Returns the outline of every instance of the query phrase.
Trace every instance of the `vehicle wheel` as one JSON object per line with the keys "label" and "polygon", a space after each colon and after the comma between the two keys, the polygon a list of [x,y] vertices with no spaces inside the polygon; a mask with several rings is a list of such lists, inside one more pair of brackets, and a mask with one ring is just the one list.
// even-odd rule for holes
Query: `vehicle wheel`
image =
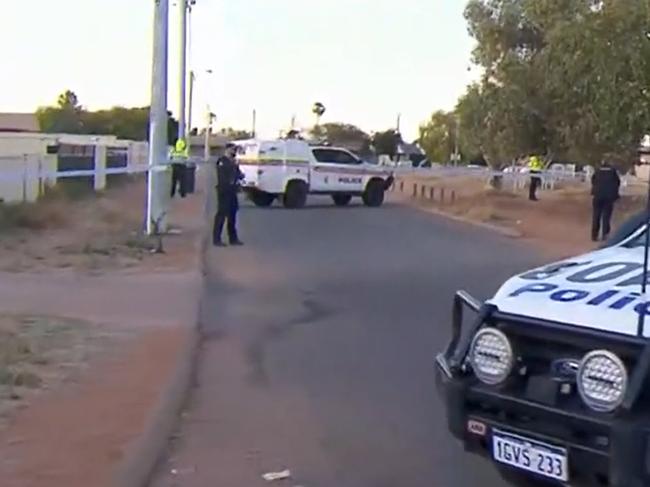
{"label": "vehicle wheel", "polygon": [[275,195],[261,191],[251,191],[248,195],[250,200],[252,201],[255,206],[260,207],[270,207],[275,199]]}
{"label": "vehicle wheel", "polygon": [[378,207],[382,205],[384,200],[384,185],[382,181],[374,180],[369,182],[362,196],[363,203],[367,206],[372,207]]}
{"label": "vehicle wheel", "polygon": [[307,185],[302,181],[291,181],[287,186],[283,199],[283,203],[286,208],[298,209],[305,206],[308,192]]}
{"label": "vehicle wheel", "polygon": [[346,194],[333,194],[332,198],[336,206],[345,206],[349,204],[352,198],[352,195]]}
{"label": "vehicle wheel", "polygon": [[609,247],[616,245],[628,238],[633,233],[643,225],[647,219],[647,215],[646,211],[641,211],[628,218],[619,226],[602,246],[602,248]]}

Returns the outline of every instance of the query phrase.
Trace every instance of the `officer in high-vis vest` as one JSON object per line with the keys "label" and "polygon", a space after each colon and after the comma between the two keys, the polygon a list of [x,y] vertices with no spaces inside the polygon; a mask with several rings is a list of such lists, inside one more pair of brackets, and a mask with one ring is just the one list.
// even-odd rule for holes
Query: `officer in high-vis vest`
{"label": "officer in high-vis vest", "polygon": [[[179,193],[183,199],[186,195],[185,163],[174,162],[172,165],[172,172],[171,195],[172,199],[175,195],[177,186],[179,186]],[[189,157],[189,149],[184,138],[179,138],[176,142],[175,146],[172,152],[172,157],[176,160],[187,160]]]}
{"label": "officer in high-vis vest", "polygon": [[536,191],[541,183],[541,179],[540,174],[544,168],[543,163],[540,157],[536,155],[532,155],[529,159],[528,167],[531,175],[529,189],[529,200],[533,201],[537,201]]}

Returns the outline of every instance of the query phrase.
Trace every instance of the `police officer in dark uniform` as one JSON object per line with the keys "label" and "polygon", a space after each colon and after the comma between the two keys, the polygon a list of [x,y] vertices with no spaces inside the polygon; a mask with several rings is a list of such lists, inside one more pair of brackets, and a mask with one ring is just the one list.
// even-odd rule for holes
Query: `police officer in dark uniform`
{"label": "police officer in dark uniform", "polygon": [[615,201],[619,198],[620,179],[616,169],[611,166],[608,161],[603,161],[592,177],[592,188],[591,192],[593,199],[592,237],[592,241],[597,241],[600,233],[602,222],[602,235],[604,241],[608,238],[610,231],[610,223]]}
{"label": "police officer in dark uniform", "polygon": [[227,229],[230,245],[242,245],[243,243],[239,240],[237,232],[236,223],[237,213],[239,208],[238,197],[239,183],[244,177],[236,161],[236,155],[237,145],[229,143],[226,147],[225,155],[219,158],[217,162],[217,197],[218,209],[214,219],[213,236],[213,244],[216,246],[224,246],[221,237],[224,224],[227,222]]}

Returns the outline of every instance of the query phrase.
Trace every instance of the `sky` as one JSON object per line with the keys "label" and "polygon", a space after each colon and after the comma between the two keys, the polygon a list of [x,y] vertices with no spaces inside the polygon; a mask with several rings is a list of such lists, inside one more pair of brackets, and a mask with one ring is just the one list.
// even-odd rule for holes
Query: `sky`
{"label": "sky", "polygon": [[[311,107],[317,100],[327,107],[322,122],[350,122],[369,132],[396,127],[397,115],[401,112],[401,130],[406,138],[416,138],[418,126],[437,109],[451,109],[468,84],[478,77],[469,60],[474,41],[469,37],[462,14],[465,0],[199,0],[192,12],[190,65],[197,73],[193,108],[193,126],[203,126],[208,105],[217,116],[216,126],[250,130],[253,108],[257,114],[257,131],[262,136],[271,137],[289,126],[293,115],[299,128],[314,124]],[[116,106],[145,106],[150,104],[154,1],[150,0],[0,0],[0,17],[4,20],[0,35],[5,69],[0,70],[0,112],[32,112],[39,106],[53,104],[61,91],[72,89],[86,108],[95,109]],[[168,107],[174,112],[178,111],[179,60],[178,0],[170,0],[169,88]]]}

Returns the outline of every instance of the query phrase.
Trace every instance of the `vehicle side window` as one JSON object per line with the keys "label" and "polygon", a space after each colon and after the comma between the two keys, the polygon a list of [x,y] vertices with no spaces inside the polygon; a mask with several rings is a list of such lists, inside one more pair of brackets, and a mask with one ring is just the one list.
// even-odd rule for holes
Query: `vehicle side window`
{"label": "vehicle side window", "polygon": [[312,151],[315,158],[318,162],[325,163],[336,163],[335,156],[333,153],[334,151],[327,149],[313,149]]}
{"label": "vehicle side window", "polygon": [[359,160],[349,153],[345,151],[333,151],[335,156],[336,163],[341,164],[349,164],[347,165],[359,164]]}
{"label": "vehicle side window", "polygon": [[360,161],[351,154],[346,151],[334,149],[313,149],[313,154],[317,161],[322,163],[339,164],[344,164],[348,165],[359,164]]}

